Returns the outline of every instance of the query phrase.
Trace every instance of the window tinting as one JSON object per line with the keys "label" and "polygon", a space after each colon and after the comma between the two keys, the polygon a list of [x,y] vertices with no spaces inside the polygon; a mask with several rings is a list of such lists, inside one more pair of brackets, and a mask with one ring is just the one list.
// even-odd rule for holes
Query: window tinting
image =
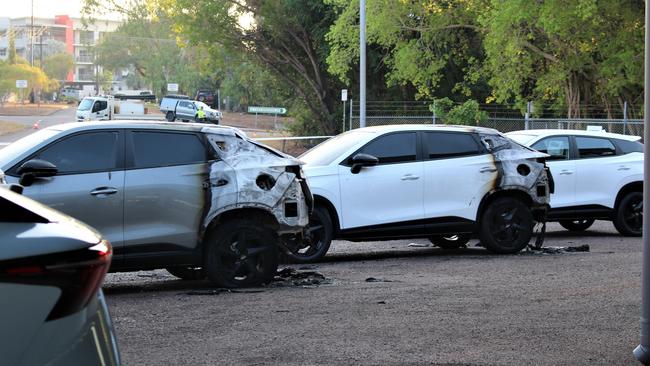
{"label": "window tinting", "polygon": [[607,139],[600,138],[584,137],[576,137],[576,142],[579,153],[580,158],[589,158],[611,156],[616,155],[616,150],[612,142]]}
{"label": "window tinting", "polygon": [[56,142],[39,153],[34,158],[45,160],[55,165],[58,169],[58,174],[73,173],[79,173],[103,171],[108,171],[117,168],[117,156],[118,132],[95,132],[76,135]]}
{"label": "window tinting", "polygon": [[532,145],[532,149],[533,148],[539,151],[550,155],[549,160],[566,160],[570,158],[569,151],[569,138],[566,136],[557,136],[555,137],[549,137],[541,140]]}
{"label": "window tinting", "polygon": [[473,155],[479,154],[479,147],[472,135],[465,133],[430,133],[426,133],[427,155],[430,159],[446,158]]}
{"label": "window tinting", "polygon": [[369,154],[378,158],[380,164],[415,161],[416,159],[416,134],[413,132],[409,132],[405,133],[398,133],[382,136],[370,142],[359,152]]}
{"label": "window tinting", "polygon": [[206,151],[198,136],[191,134],[133,131],[134,164],[136,168],[144,168],[165,166],[180,165],[198,163],[206,161]]}
{"label": "window tinting", "polygon": [[614,140],[624,155],[625,154],[636,152],[639,152],[643,153],[643,144],[637,141],[632,141],[616,139]]}

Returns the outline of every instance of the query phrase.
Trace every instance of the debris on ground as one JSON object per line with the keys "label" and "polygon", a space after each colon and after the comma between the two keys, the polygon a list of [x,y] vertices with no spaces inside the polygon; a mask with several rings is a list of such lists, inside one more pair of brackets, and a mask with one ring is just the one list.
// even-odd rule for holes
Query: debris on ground
{"label": "debris on ground", "polygon": [[587,244],[577,246],[546,246],[539,248],[528,248],[520,253],[524,254],[558,254],[567,253],[586,252],[590,252],[590,246]]}
{"label": "debris on ground", "polygon": [[377,304],[386,304],[386,301],[382,300],[380,301],[378,301]]}
{"label": "debris on ground", "polygon": [[375,283],[376,282],[393,282],[395,281],[383,279],[371,277],[365,279],[365,282]]}
{"label": "debris on ground", "polygon": [[289,286],[295,286],[310,287],[333,283],[332,279],[327,278],[323,275],[315,271],[300,271],[290,267],[287,267],[277,271],[273,281],[268,286],[278,287]]}
{"label": "debris on ground", "polygon": [[423,243],[411,243],[406,246],[408,247],[429,247],[433,246],[431,244]]}
{"label": "debris on ground", "polygon": [[240,290],[220,288],[214,289],[196,290],[183,293],[184,295],[195,296],[205,296],[218,295],[224,293],[258,293],[265,292],[262,290]]}

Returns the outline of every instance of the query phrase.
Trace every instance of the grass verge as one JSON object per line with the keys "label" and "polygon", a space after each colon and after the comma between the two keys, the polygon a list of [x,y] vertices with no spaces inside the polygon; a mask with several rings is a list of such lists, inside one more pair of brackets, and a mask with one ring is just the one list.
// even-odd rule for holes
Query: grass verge
{"label": "grass verge", "polygon": [[0,120],[0,135],[5,135],[17,132],[26,128],[26,126],[25,125],[13,122],[3,121]]}

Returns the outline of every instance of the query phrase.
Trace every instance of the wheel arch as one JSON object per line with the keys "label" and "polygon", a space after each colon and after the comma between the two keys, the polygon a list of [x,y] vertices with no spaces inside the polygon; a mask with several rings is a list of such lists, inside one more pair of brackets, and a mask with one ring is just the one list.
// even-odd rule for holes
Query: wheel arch
{"label": "wheel arch", "polygon": [[314,202],[315,206],[318,205],[322,205],[327,210],[333,225],[333,233],[336,234],[340,231],[340,223],[337,210],[330,200],[318,194],[314,194]]}
{"label": "wheel arch", "polygon": [[625,195],[631,192],[639,192],[643,193],[643,182],[641,181],[637,181],[626,184],[622,187],[617,194],[614,206],[614,210],[617,210],[621,200],[625,197]]}
{"label": "wheel arch", "polygon": [[201,242],[202,252],[204,252],[208,245],[204,245],[216,231],[219,226],[228,222],[239,219],[253,220],[261,223],[274,230],[279,229],[279,223],[272,213],[262,208],[254,207],[243,207],[239,208],[235,208],[220,213],[212,219],[205,229]]}
{"label": "wheel arch", "polygon": [[481,201],[478,208],[477,213],[476,222],[478,223],[481,219],[483,213],[490,203],[499,198],[506,197],[514,198],[520,200],[525,203],[528,207],[532,206],[533,202],[532,197],[527,193],[521,190],[515,189],[507,189],[503,190],[499,190],[490,192],[485,195]]}

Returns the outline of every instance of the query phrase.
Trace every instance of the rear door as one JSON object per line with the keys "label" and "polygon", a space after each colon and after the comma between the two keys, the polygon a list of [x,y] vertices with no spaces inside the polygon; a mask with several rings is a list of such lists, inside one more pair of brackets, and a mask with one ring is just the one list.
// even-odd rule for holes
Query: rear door
{"label": "rear door", "polygon": [[477,204],[488,191],[493,188],[493,182],[497,175],[493,157],[482,148],[474,134],[461,132],[453,132],[435,131],[437,132],[423,132],[424,152],[424,204],[425,216],[432,219],[449,218],[459,218],[475,220],[475,212]]}
{"label": "rear door", "polygon": [[609,139],[605,138],[585,136],[575,136],[575,141],[578,154],[578,160],[576,160],[576,195],[575,206],[595,205],[613,208],[615,199],[617,192],[619,183],[628,172],[625,170],[618,170],[627,163],[627,158],[623,156],[617,155],[617,151],[613,143]]}
{"label": "rear door", "polygon": [[541,139],[530,146],[539,151],[551,155],[546,159],[547,165],[551,171],[555,186],[554,192],[551,196],[550,205],[552,209],[567,207],[575,205],[576,191],[576,178],[577,174],[576,169],[575,153],[571,152],[571,136],[551,136]]}
{"label": "rear door", "polygon": [[186,101],[182,100],[184,101],[179,101],[177,108],[176,113],[179,118],[188,119],[193,119],[195,115],[195,113],[194,104],[190,101]]}
{"label": "rear door", "polygon": [[204,181],[209,179],[208,148],[201,135],[197,133],[159,130],[132,130],[127,135],[127,169],[125,175],[125,242],[126,264],[136,263],[143,258],[161,257],[178,256],[179,261],[184,254],[190,255],[197,246],[199,230],[201,226],[205,208],[209,201],[209,190],[203,188]]}
{"label": "rear door", "polygon": [[[26,160],[35,159],[45,160],[55,165],[59,170],[55,177],[36,179],[33,185],[25,189],[24,194],[35,200],[69,215],[95,228],[116,247],[121,246],[123,241],[124,167],[124,145],[123,130],[94,130],[66,136],[48,145]],[[113,262],[120,260],[116,257]]]}

